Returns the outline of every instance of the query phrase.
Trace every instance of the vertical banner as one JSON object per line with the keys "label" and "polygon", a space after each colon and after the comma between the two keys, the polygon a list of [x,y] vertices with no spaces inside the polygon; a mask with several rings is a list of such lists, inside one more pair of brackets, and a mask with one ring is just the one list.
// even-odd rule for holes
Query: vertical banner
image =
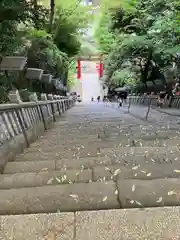
{"label": "vertical banner", "polygon": [[103,75],[103,58],[101,54],[100,59],[99,72],[99,79],[101,79]]}
{"label": "vertical banner", "polygon": [[79,58],[77,61],[77,79],[81,79],[81,60]]}

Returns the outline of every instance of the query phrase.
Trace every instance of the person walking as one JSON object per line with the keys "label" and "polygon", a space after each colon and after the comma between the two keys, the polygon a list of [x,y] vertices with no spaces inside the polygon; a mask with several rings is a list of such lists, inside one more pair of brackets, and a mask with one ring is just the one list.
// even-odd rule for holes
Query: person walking
{"label": "person walking", "polygon": [[100,100],[100,96],[98,96],[97,99],[98,103]]}
{"label": "person walking", "polygon": [[120,96],[118,98],[118,108],[121,107],[122,107],[122,100]]}

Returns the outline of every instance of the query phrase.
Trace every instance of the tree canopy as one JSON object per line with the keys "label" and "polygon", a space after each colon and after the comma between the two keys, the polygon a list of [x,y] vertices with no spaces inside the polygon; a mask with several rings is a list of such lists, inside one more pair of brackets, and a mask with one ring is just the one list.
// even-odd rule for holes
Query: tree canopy
{"label": "tree canopy", "polygon": [[[81,46],[82,44],[82,35],[86,30],[92,18],[92,15],[88,13],[91,7],[85,6],[81,6],[79,0],[53,1],[55,0],[8,0],[10,1],[2,0],[0,3],[0,28],[1,32],[0,41],[0,56],[15,55],[27,56],[28,58],[27,67],[34,68],[39,68],[43,69],[45,73],[51,74],[55,77],[61,78],[65,85],[69,78],[69,80],[72,85],[72,79],[67,77],[68,71],[74,72],[74,65],[72,68],[72,57],[82,52]],[[6,90],[6,83],[3,74],[0,73],[0,86]],[[23,88],[26,85],[22,84]]]}
{"label": "tree canopy", "polygon": [[[178,78],[180,45],[180,6],[179,1],[175,0],[168,1],[160,0],[152,0],[148,1],[140,0],[136,0],[129,1],[125,0],[119,3],[115,0],[111,1],[103,0],[105,1],[102,7],[100,19],[95,35],[96,41],[100,50],[106,55],[105,68],[105,72],[106,80],[109,84],[114,83],[121,86],[136,82],[140,82],[146,84],[147,81],[153,81],[159,78],[166,81],[172,81],[171,77]],[[170,70],[171,74],[167,74]],[[132,81],[129,82],[130,77]]]}

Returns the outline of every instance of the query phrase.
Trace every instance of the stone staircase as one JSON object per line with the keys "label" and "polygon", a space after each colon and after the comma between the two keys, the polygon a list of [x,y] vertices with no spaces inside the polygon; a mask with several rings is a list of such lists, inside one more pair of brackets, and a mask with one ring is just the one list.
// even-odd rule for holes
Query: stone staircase
{"label": "stone staircase", "polygon": [[[180,175],[179,126],[172,122],[168,122],[163,125],[156,122],[149,124],[130,115],[122,108],[118,110],[106,107],[102,104],[89,104],[85,105],[81,103],[71,109],[56,123],[54,127],[22,153],[16,157],[13,162],[8,162],[0,179],[0,205],[1,225],[0,239],[13,239],[17,240],[30,239],[58,240],[73,239],[115,239],[180,239],[171,237],[176,236],[180,222],[179,214],[180,208],[175,206],[180,206]],[[158,231],[154,231],[153,216],[161,222]],[[176,232],[169,232],[162,237],[163,225]],[[143,222],[147,220],[148,230]],[[133,213],[134,219],[130,219]],[[139,228],[135,227],[139,222]]]}

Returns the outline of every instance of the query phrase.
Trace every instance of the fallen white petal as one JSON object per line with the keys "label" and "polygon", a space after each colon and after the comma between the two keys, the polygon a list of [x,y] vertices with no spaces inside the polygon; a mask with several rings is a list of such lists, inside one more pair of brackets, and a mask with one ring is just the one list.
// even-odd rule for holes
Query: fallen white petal
{"label": "fallen white petal", "polygon": [[140,202],[136,201],[135,202],[136,204],[140,206],[142,206],[142,204]]}
{"label": "fallen white petal", "polygon": [[173,190],[168,192],[168,196],[170,196],[176,194],[176,192],[174,192]]}
{"label": "fallen white petal", "polygon": [[69,196],[75,199],[79,198],[78,197],[78,196],[74,194],[70,194]]}
{"label": "fallen white petal", "polygon": [[133,167],[132,166],[132,170],[136,170],[141,166],[138,165]]}
{"label": "fallen white petal", "polygon": [[159,197],[159,199],[155,202],[159,203],[162,202],[163,198],[164,197]]}
{"label": "fallen white petal", "polygon": [[118,175],[121,171],[122,170],[119,169],[115,170],[114,175],[113,173],[114,176]]}
{"label": "fallen white petal", "polygon": [[61,180],[60,179],[56,177],[57,182],[60,183],[61,183]]}
{"label": "fallen white petal", "polygon": [[47,182],[47,184],[51,184],[53,180],[53,177],[51,177]]}
{"label": "fallen white petal", "polygon": [[132,188],[132,192],[136,191],[135,190],[135,185],[133,184]]}
{"label": "fallen white petal", "polygon": [[42,168],[41,171],[47,171],[49,169],[47,168]]}
{"label": "fallen white petal", "polygon": [[110,168],[106,167],[105,168],[106,171],[111,171]]}
{"label": "fallen white petal", "polygon": [[148,177],[152,175],[152,173],[147,173],[147,175]]}
{"label": "fallen white petal", "polygon": [[118,195],[118,190],[116,189],[114,193],[116,194],[114,195]]}
{"label": "fallen white petal", "polygon": [[142,170],[140,171],[145,174],[146,174],[146,171]]}
{"label": "fallen white petal", "polygon": [[134,200],[130,200],[130,204],[132,204],[136,202]]}
{"label": "fallen white petal", "polygon": [[102,200],[103,202],[107,200],[107,196],[105,196]]}
{"label": "fallen white petal", "polygon": [[179,173],[180,173],[180,170],[176,170],[175,168],[174,172]]}

